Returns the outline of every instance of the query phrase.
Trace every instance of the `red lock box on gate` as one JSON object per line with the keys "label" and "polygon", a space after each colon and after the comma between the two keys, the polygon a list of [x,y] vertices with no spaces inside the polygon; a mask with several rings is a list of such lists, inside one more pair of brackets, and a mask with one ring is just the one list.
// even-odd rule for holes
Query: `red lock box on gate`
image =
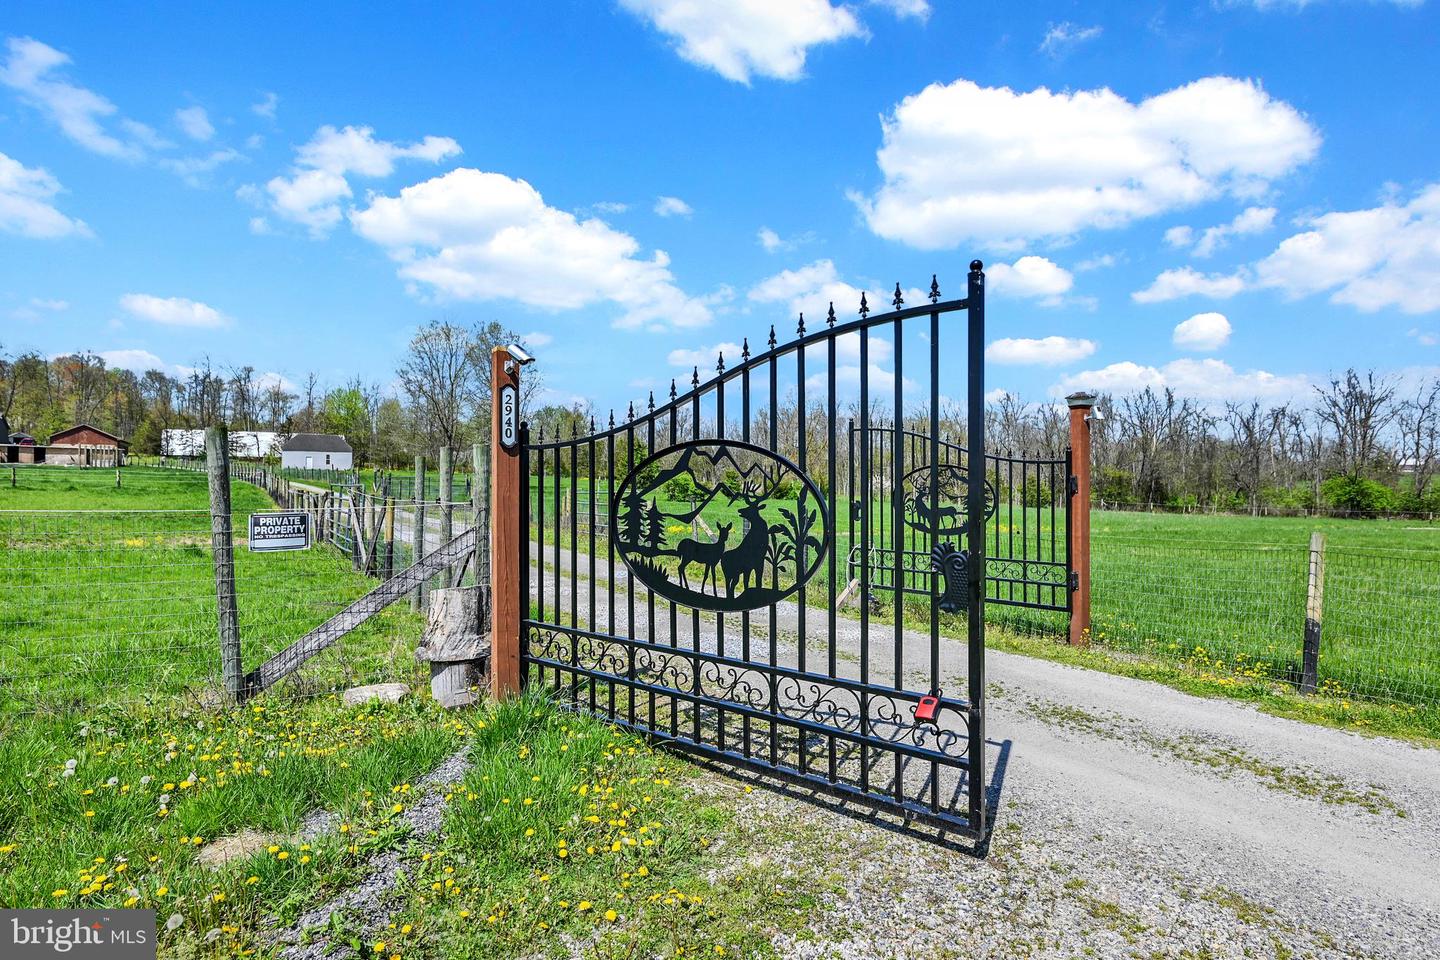
{"label": "red lock box on gate", "polygon": [[917,722],[926,722],[935,723],[940,704],[941,691],[937,689],[935,693],[921,697],[915,709],[915,718]]}

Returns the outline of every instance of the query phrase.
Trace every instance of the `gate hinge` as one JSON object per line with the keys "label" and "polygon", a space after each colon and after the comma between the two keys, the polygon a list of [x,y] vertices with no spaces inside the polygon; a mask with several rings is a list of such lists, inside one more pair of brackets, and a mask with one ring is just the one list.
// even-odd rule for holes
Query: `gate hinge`
{"label": "gate hinge", "polygon": [[1067,487],[1068,494],[1073,497],[1078,494],[1079,489],[1078,476],[1072,474],[1068,478]]}
{"label": "gate hinge", "polygon": [[1077,591],[1079,587],[1079,572],[1071,571],[1068,578],[1069,588],[1071,592]]}

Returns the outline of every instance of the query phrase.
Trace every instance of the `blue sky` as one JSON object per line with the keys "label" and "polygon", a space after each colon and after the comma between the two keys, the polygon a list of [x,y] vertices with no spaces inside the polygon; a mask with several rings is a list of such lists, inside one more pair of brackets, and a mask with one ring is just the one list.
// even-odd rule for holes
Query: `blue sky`
{"label": "blue sky", "polygon": [[1413,376],[1440,363],[1440,188],[1436,4],[1377,0],[1022,5],[913,0],[842,5],[816,0],[708,4],[667,0],[540,4],[247,6],[12,3],[0,15],[0,335],[5,350],[96,351],[120,366],[250,365],[297,382],[311,369],[332,384],[356,376],[385,384],[415,326],[430,319],[497,320],[529,335],[553,399],[621,405],[725,345],[793,330],[796,312],[853,314],[862,288],[882,302],[897,281],[918,292],[935,272],[947,294],[960,296],[972,257],[990,266],[988,385],[1039,401],[1082,385],[1117,390],[1167,384],[1208,399],[1303,396],[1308,381],[1354,364]]}

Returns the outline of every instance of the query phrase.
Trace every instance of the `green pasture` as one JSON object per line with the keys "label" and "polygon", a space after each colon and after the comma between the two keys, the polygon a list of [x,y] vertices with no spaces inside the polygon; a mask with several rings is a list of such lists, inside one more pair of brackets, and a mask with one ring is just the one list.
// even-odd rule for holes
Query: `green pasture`
{"label": "green pasture", "polygon": [[[125,467],[117,490],[113,471],[53,467],[18,470],[16,487],[0,487],[0,712],[79,709],[99,703],[159,699],[217,684],[220,673],[206,475],[155,468]],[[244,540],[248,514],[275,507],[267,495],[246,483],[232,484],[232,521],[243,666],[250,670],[372,588],[376,582],[353,571],[348,558],[323,543],[300,552],[250,553]],[[405,676],[414,671],[408,644],[424,625],[399,603],[314,660],[290,683],[317,689]]]}

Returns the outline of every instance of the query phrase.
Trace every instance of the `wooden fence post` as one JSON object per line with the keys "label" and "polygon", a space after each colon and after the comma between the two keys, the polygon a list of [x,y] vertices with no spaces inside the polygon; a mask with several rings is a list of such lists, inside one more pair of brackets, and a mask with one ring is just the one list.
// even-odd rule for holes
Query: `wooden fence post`
{"label": "wooden fence post", "polygon": [[1068,538],[1072,571],[1071,612],[1068,639],[1071,645],[1088,645],[1091,635],[1091,552],[1090,523],[1091,501],[1091,475],[1090,414],[1096,400],[1094,393],[1077,392],[1066,397],[1070,412],[1070,469],[1073,479],[1069,481]]}
{"label": "wooden fence post", "polygon": [[490,576],[492,588],[491,661],[492,694],[497,700],[519,693],[522,684],[521,663],[521,554],[528,531],[520,510],[522,481],[518,441],[508,449],[501,441],[502,421],[508,416],[508,422],[518,427],[518,410],[502,413],[501,402],[519,403],[519,365],[503,347],[492,348],[492,399],[491,432]]}
{"label": "wooden fence post", "polygon": [[476,582],[482,584],[488,584],[489,572],[490,472],[489,445],[477,442],[472,448],[472,502],[473,518],[477,533],[476,560]]}
{"label": "wooden fence post", "polygon": [[[414,472],[414,485],[412,503],[412,563],[418,562],[425,554],[425,521],[424,517],[425,495],[425,460],[423,455],[416,454]],[[427,586],[423,581],[416,589],[411,598],[411,611],[420,611],[426,603]]]}
{"label": "wooden fence post", "polygon": [[[447,543],[453,538],[453,462],[452,449],[448,446],[440,447],[439,467],[440,539],[442,543]],[[443,586],[450,587],[454,581],[454,571],[451,567],[446,572]]]}
{"label": "wooden fence post", "polygon": [[1325,537],[1320,531],[1312,532],[1310,541],[1306,613],[1303,638],[1302,665],[1299,691],[1307,694],[1315,692],[1318,682],[1318,666],[1322,630],[1325,565]]}
{"label": "wooden fence post", "polygon": [[228,697],[236,703],[243,698],[243,678],[233,555],[228,439],[226,427],[206,427],[205,440],[210,505],[212,551],[218,614],[218,634],[223,682]]}

